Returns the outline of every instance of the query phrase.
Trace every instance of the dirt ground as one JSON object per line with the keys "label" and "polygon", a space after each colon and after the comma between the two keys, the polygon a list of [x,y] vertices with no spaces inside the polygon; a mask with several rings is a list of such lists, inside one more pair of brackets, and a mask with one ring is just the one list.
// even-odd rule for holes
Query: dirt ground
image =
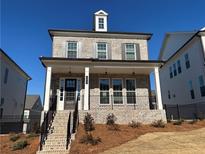
{"label": "dirt ground", "polygon": [[[18,139],[18,140],[14,142],[10,141],[10,139],[9,139],[11,134],[6,134],[8,135],[1,135],[0,138],[0,153],[3,154],[36,154],[36,152],[38,148],[39,144],[39,138],[38,136],[36,137],[27,138],[26,135],[22,134],[21,135],[20,139]],[[21,140],[25,140],[23,139],[27,140],[29,145],[27,145],[24,149],[20,150],[12,151],[12,148],[13,144]]]}
{"label": "dirt ground", "polygon": [[149,133],[145,135],[140,136],[138,139],[135,139],[119,146],[114,148],[112,148],[102,153],[103,154],[155,154],[205,154],[205,128],[204,128],[196,130],[183,132],[165,132]]}
{"label": "dirt ground", "polygon": [[[190,124],[185,122],[181,125],[173,125],[172,123],[168,123],[165,128],[155,128],[149,125],[144,125],[139,128],[133,128],[129,127],[126,125],[120,125],[120,130],[118,131],[111,131],[107,129],[106,125],[95,125],[95,130],[91,132],[94,137],[100,137],[102,142],[97,145],[88,145],[79,143],[80,139],[85,133],[83,129],[83,125],[81,123],[80,126],[79,126],[75,141],[72,144],[70,153],[73,154],[94,154],[103,152],[111,148],[120,146],[129,141],[135,139],[139,138],[138,137],[147,133],[158,132],[180,132],[189,131],[201,128],[205,128],[205,121],[200,121],[194,124]],[[188,142],[189,141],[185,139],[178,143],[184,147],[184,140],[186,140],[186,144],[192,144]],[[165,144],[161,146],[158,147],[165,149],[167,145]],[[167,138],[165,137],[161,139],[163,144]],[[168,139],[172,140],[171,135]],[[154,146],[154,144],[150,144],[150,146]],[[143,154],[146,154],[145,150],[144,152],[143,150]],[[144,142],[143,146],[144,144],[146,149],[146,145]],[[174,143],[175,141],[176,140],[171,141]],[[120,154],[120,151],[116,152]],[[128,149],[130,148],[125,148]]]}

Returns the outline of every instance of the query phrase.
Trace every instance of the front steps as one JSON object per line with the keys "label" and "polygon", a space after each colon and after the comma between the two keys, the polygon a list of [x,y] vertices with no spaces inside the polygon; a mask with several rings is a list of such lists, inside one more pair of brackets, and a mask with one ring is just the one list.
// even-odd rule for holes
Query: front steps
{"label": "front steps", "polygon": [[37,154],[69,154],[70,144],[68,145],[68,149],[66,149],[67,139],[67,128],[69,116],[70,114],[70,126],[71,138],[69,143],[71,143],[72,136],[73,136],[72,132],[73,124],[73,110],[67,110],[63,111],[57,111],[50,129],[49,132],[49,133],[45,142],[45,144],[43,144],[42,149],[41,151],[37,151]]}

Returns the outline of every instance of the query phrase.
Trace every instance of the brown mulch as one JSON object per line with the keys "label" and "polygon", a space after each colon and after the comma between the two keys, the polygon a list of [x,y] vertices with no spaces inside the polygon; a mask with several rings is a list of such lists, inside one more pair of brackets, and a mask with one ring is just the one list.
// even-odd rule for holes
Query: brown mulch
{"label": "brown mulch", "polygon": [[70,153],[73,154],[90,154],[99,153],[111,148],[118,146],[129,141],[130,140],[138,138],[138,137],[147,133],[154,132],[173,132],[188,131],[205,127],[205,121],[197,121],[199,122],[192,124],[187,123],[189,122],[184,122],[180,125],[174,125],[171,123],[166,124],[166,128],[156,128],[149,125],[143,125],[139,128],[132,128],[127,126],[129,125],[120,125],[120,130],[118,131],[112,131],[107,129],[106,125],[102,125],[98,124],[95,125],[95,130],[91,132],[94,137],[100,137],[102,142],[97,145],[83,144],[79,143],[80,139],[85,133],[82,124],[80,124],[76,137],[76,138],[72,143]]}
{"label": "brown mulch", "polygon": [[[22,134],[20,134],[21,137],[16,141],[15,142],[11,141],[10,142],[10,138],[11,134],[7,134],[5,135],[1,135],[0,138],[0,153],[3,154],[36,154],[37,149],[38,151],[39,141],[39,137],[34,137],[26,138],[26,135]],[[12,146],[19,141],[21,140],[27,140],[28,144],[24,149],[20,150],[18,150],[12,151]]]}

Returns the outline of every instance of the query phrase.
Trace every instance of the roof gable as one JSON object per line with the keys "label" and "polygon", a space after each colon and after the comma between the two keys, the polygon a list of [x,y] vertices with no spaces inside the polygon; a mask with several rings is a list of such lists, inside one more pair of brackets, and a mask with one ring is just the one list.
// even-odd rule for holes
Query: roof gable
{"label": "roof gable", "polygon": [[103,15],[108,16],[108,13],[104,12],[106,11],[100,10],[96,12],[95,11],[95,15]]}

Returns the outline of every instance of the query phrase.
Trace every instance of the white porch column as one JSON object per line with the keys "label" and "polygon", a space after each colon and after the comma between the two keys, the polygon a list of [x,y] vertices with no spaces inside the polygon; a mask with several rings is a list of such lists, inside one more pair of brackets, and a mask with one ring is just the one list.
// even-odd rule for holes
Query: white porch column
{"label": "white porch column", "polygon": [[89,67],[85,67],[85,78],[84,93],[84,110],[89,110]]}
{"label": "white porch column", "polygon": [[157,107],[157,109],[162,110],[163,108],[162,101],[161,90],[160,83],[159,72],[159,68],[157,67],[154,68],[155,83],[155,87],[156,91],[155,89],[156,93]]}
{"label": "white porch column", "polygon": [[45,94],[44,98],[45,96],[44,101],[44,111],[48,111],[49,109],[49,104],[50,100],[49,102],[50,96],[50,90],[51,80],[52,68],[51,67],[47,67],[46,77],[45,90]]}

